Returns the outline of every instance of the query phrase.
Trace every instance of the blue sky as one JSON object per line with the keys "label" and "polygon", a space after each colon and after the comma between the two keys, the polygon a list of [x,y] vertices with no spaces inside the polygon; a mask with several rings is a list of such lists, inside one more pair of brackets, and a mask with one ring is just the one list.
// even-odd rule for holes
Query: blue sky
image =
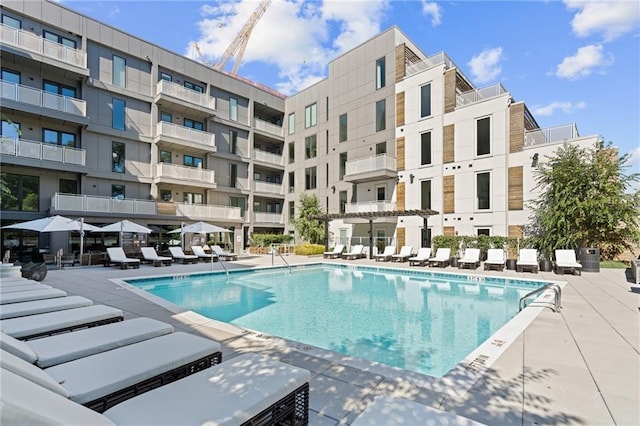
{"label": "blue sky", "polygon": [[[621,153],[632,153],[633,172],[640,172],[640,3],[632,1],[454,1],[450,2],[361,0],[338,1],[274,0],[255,27],[238,74],[288,94],[306,87],[326,75],[328,61],[395,24],[428,55],[444,50],[479,88],[500,81],[516,100],[524,100],[542,128],[576,122],[581,135],[597,135],[619,147]],[[223,53],[259,3],[255,0],[216,1],[62,0],[63,5],[173,51],[206,63],[214,63]],[[200,53],[193,47],[196,42]]]}

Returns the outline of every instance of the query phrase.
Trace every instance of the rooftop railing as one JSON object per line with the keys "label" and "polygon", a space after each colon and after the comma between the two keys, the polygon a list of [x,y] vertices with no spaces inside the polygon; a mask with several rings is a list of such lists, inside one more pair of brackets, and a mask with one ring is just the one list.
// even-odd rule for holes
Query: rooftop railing
{"label": "rooftop railing", "polygon": [[469,91],[456,95],[456,107],[459,108],[499,96],[503,94],[508,93],[500,83],[498,83],[485,87]]}
{"label": "rooftop railing", "polygon": [[47,143],[27,140],[2,137],[0,140],[0,153],[6,155],[52,161],[62,163],[85,166],[86,156],[86,150]]}
{"label": "rooftop railing", "polygon": [[179,84],[164,80],[160,80],[157,84],[157,94],[164,94],[187,101],[196,105],[210,109],[215,110],[216,106],[216,99],[204,93],[189,89]]}
{"label": "rooftop railing", "polygon": [[119,199],[110,197],[67,194],[56,193],[52,198],[52,209],[59,212],[66,211],[71,211],[101,213],[135,214],[154,215],[157,213],[157,205],[156,201],[135,199]]}
{"label": "rooftop railing", "polygon": [[215,136],[214,134],[201,131],[188,127],[162,121],[157,123],[157,136],[161,138],[166,137],[184,141],[185,143],[202,145],[202,146],[214,151],[216,150],[215,140]]}
{"label": "rooftop railing", "polygon": [[4,80],[0,80],[0,97],[4,100],[9,100],[33,105],[39,107],[53,109],[62,112],[84,117],[86,117],[86,102],[83,100],[60,95],[18,84]]}
{"label": "rooftop railing", "polygon": [[275,135],[279,136],[283,136],[283,129],[282,125],[275,124],[258,118],[254,118],[254,125],[255,129],[259,130]]}
{"label": "rooftop railing", "polygon": [[578,129],[575,123],[571,123],[563,125],[541,129],[525,131],[525,138],[524,143],[526,147],[559,142],[574,139],[579,137]]}
{"label": "rooftop railing", "polygon": [[423,61],[415,63],[409,64],[406,67],[405,73],[407,78],[408,77],[415,74],[432,68],[438,65],[443,64],[450,68],[456,67],[455,63],[443,52],[439,52],[429,57]]}

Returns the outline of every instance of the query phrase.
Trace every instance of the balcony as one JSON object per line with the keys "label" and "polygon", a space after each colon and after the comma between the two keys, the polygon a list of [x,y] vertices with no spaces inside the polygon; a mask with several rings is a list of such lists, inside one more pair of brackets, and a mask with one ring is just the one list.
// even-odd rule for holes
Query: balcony
{"label": "balcony", "polygon": [[187,204],[177,203],[175,206],[175,211],[177,216],[183,216],[187,218],[198,219],[204,219],[214,221],[223,221],[227,222],[231,221],[236,222],[242,222],[241,208],[237,207],[213,205],[207,205]]}
{"label": "balcony", "polygon": [[52,197],[51,212],[76,212],[89,213],[110,214],[153,215],[157,215],[157,204],[155,201],[135,199],[118,199],[110,197],[64,194],[57,193]]}
{"label": "balcony", "polygon": [[174,145],[187,146],[193,148],[198,148],[204,151],[213,152],[217,150],[215,143],[215,135],[207,132],[196,130],[192,128],[161,121],[157,123],[155,142],[162,143],[170,146]]}
{"label": "balcony", "polygon": [[260,150],[255,149],[253,152],[253,159],[262,163],[265,163],[273,166],[284,167],[284,156],[280,154],[280,155]]}
{"label": "balcony", "polygon": [[33,159],[38,160],[44,160],[67,164],[71,164],[81,166],[85,166],[86,156],[86,150],[40,142],[21,139],[0,138],[0,154]]}
{"label": "balcony", "polygon": [[253,181],[253,191],[258,193],[265,194],[277,195],[282,196],[284,195],[283,189],[283,185],[279,184],[262,181]]}
{"label": "balcony", "polygon": [[[63,96],[26,86],[3,80],[0,80],[0,97],[4,103],[3,107],[7,108],[11,107],[5,102],[10,101],[15,102],[18,108],[24,105],[33,106],[39,108],[45,108],[72,115],[78,117],[86,118],[86,103],[84,100]],[[43,114],[37,109],[33,109],[34,113]],[[82,120],[78,122],[84,123],[87,120]]]}
{"label": "balcony", "polygon": [[388,211],[392,211],[396,210],[396,203],[389,201],[372,201],[368,202],[363,202],[349,203],[345,205],[345,212],[348,213],[377,212]]}
{"label": "balcony", "polygon": [[282,125],[275,124],[258,118],[254,118],[254,128],[257,130],[274,135],[282,137],[284,133],[283,134],[283,129]]}
{"label": "balcony", "polygon": [[438,65],[443,64],[448,68],[458,68],[455,64],[444,52],[440,52],[431,56],[430,56],[425,60],[418,62],[406,64],[405,74],[405,78],[418,73],[425,71],[434,67]]}
{"label": "balcony", "polygon": [[51,59],[80,68],[86,69],[86,73],[81,73],[88,75],[87,64],[87,57],[85,52],[43,38],[30,32],[20,29],[18,29],[4,25],[0,25],[0,31],[2,44],[8,45],[27,52],[38,54]]}
{"label": "balcony", "polygon": [[216,102],[215,98],[210,96],[205,93],[201,93],[187,88],[179,84],[163,80],[161,80],[157,83],[156,90],[156,95],[153,102],[162,102],[162,107],[172,109],[177,112],[183,112],[188,109],[199,111],[209,115],[215,114],[216,110]]}
{"label": "balcony", "polygon": [[283,213],[277,213],[257,212],[253,212],[254,224],[271,224],[284,225],[284,217]]}
{"label": "balcony", "polygon": [[573,139],[580,137],[575,123],[547,128],[525,131],[525,136],[524,141],[525,147],[561,142]]}
{"label": "balcony", "polygon": [[458,108],[466,106],[486,100],[500,96],[500,95],[508,93],[500,83],[496,83],[496,84],[482,88],[477,89],[469,91],[456,95],[456,108]]}
{"label": "balcony", "polygon": [[344,180],[349,182],[358,183],[394,178],[397,176],[396,167],[396,159],[385,154],[375,156],[349,161],[346,162]]}
{"label": "balcony", "polygon": [[156,167],[156,181],[162,180],[171,183],[189,185],[204,186],[208,188],[212,188],[216,186],[214,175],[214,171],[201,168],[181,166],[168,163],[158,163]]}

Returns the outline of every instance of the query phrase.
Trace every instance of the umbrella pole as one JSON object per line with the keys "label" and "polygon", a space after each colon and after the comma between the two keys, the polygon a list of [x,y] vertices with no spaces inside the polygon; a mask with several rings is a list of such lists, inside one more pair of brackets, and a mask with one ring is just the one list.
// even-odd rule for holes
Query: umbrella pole
{"label": "umbrella pole", "polygon": [[80,221],[81,224],[80,229],[80,264],[82,264],[83,248],[84,231],[83,227],[84,223],[84,218],[81,218]]}

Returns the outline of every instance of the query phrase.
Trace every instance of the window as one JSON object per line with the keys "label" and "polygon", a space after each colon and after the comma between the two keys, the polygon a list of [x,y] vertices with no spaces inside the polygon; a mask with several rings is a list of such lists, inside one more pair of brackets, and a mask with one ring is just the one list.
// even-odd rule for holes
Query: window
{"label": "window", "polygon": [[348,136],[347,129],[347,113],[340,115],[339,120],[339,142],[343,142],[347,140]]}
{"label": "window", "polygon": [[123,185],[116,184],[112,185],[112,198],[119,200],[124,200],[125,198],[125,186]]}
{"label": "window", "polygon": [[385,57],[383,57],[376,60],[376,89],[380,89],[386,86],[386,82]]}
{"label": "window", "polygon": [[316,125],[317,123],[317,105],[318,104],[314,103],[305,108],[305,128],[308,128]]}
{"label": "window", "polygon": [[238,132],[234,130],[230,130],[229,133],[229,151],[232,155],[237,153],[237,146]]}
{"label": "window", "polygon": [[237,164],[230,163],[229,176],[229,187],[235,188],[237,183]]}
{"label": "window", "polygon": [[162,189],[160,191],[160,200],[164,202],[170,202],[172,199],[172,190]]}
{"label": "window", "polygon": [[306,168],[305,171],[305,189],[307,190],[316,189],[317,185],[317,176],[316,167],[314,166],[315,167]]}
{"label": "window", "polygon": [[199,93],[204,93],[204,89],[203,86],[197,85],[193,83],[186,81],[184,81],[184,87],[191,90],[195,91]]}
{"label": "window", "polygon": [[295,147],[294,142],[290,142],[288,145],[288,158],[289,164],[293,163],[295,160]]}
{"label": "window", "polygon": [[295,188],[295,173],[293,172],[289,172],[288,177],[289,192],[291,193],[294,192]]}
{"label": "window", "polygon": [[486,210],[490,209],[490,179],[491,175],[490,172],[484,172],[476,174],[477,187],[476,188],[477,205],[477,209],[482,210]]}
{"label": "window", "polygon": [[421,139],[421,165],[429,165],[432,163],[432,159],[431,132],[425,132],[420,135]]}
{"label": "window", "polygon": [[340,191],[339,194],[339,205],[340,213],[345,213],[346,211],[347,197],[347,191]]}
{"label": "window", "polygon": [[[1,74],[3,82],[7,82],[16,84],[20,84],[21,82],[21,74],[18,72],[3,68],[1,72]],[[3,92],[3,96],[5,96],[4,94]]]}
{"label": "window", "polygon": [[185,127],[194,129],[199,131],[203,131],[204,127],[203,123],[201,122],[195,121],[191,119],[185,118],[184,119],[184,125]]}
{"label": "window", "polygon": [[238,119],[238,100],[235,98],[231,97],[229,101],[230,103],[229,115],[229,119],[233,121],[237,121]]}
{"label": "window", "polygon": [[376,131],[381,131],[386,129],[386,100],[383,100],[376,102]]}
{"label": "window", "polygon": [[113,54],[113,65],[112,85],[120,87],[126,87],[126,59]]}
{"label": "window", "polygon": [[160,150],[159,155],[159,161],[162,163],[172,163],[172,154],[170,151]]}
{"label": "window", "polygon": [[188,167],[202,167],[203,165],[203,158],[199,157],[196,157],[188,155],[184,155],[183,158],[183,164]]}
{"label": "window", "polygon": [[381,186],[376,188],[376,200],[379,201],[386,201],[386,188],[385,186]]}
{"label": "window", "polygon": [[160,120],[163,122],[172,123],[172,114],[164,112],[161,112],[160,115]]}
{"label": "window", "polygon": [[310,135],[312,136],[305,137],[305,159],[313,158],[317,156],[317,140],[316,135]]}
{"label": "window", "polygon": [[204,199],[203,194],[199,193],[191,193],[185,192],[184,195],[183,199],[185,204],[197,204],[201,205],[204,204]]}
{"label": "window", "polygon": [[295,203],[294,201],[290,201],[289,204],[289,220],[292,221],[295,219]]}
{"label": "window", "polygon": [[2,138],[15,139],[19,139],[21,132],[21,124],[7,120],[2,120],[1,125],[0,134]]}
{"label": "window", "polygon": [[244,217],[244,213],[246,208],[246,199],[242,197],[229,197],[229,205],[233,207],[240,207],[241,217]]}
{"label": "window", "polygon": [[345,151],[344,153],[340,153],[339,158],[339,180],[343,180],[346,170],[347,154]]}
{"label": "window", "polygon": [[432,198],[431,189],[431,180],[424,180],[420,182],[421,186],[421,209],[431,209],[431,203]]}
{"label": "window", "polygon": [[376,143],[376,155],[386,154],[386,142]]}
{"label": "window", "polygon": [[39,177],[35,176],[19,175],[2,172],[0,177],[4,185],[3,191],[6,190],[6,192],[1,198],[1,209],[8,211],[31,211],[35,212],[39,211]]}
{"label": "window", "polygon": [[72,87],[64,85],[49,81],[44,81],[43,86],[44,91],[48,93],[58,94],[58,95],[75,98],[76,96],[76,89]]}
{"label": "window", "polygon": [[112,172],[117,173],[125,173],[125,144],[120,142],[115,142],[115,140],[112,144]]}
{"label": "window", "polygon": [[112,123],[112,128],[120,130],[125,130],[125,110],[126,104],[124,100],[113,98]]}
{"label": "window", "polygon": [[76,147],[76,135],[71,133],[59,131],[48,129],[43,129],[43,142],[53,144],[71,147]]}
{"label": "window", "polygon": [[421,111],[421,118],[427,117],[431,115],[431,84],[427,84],[422,86],[421,87],[420,99],[421,101],[420,107]]}
{"label": "window", "polygon": [[293,134],[295,131],[295,113],[290,113],[288,117],[288,134]]}
{"label": "window", "polygon": [[477,144],[477,151],[476,155],[483,155],[490,154],[491,150],[491,139],[490,135],[491,131],[491,126],[490,117],[486,117],[481,119],[476,120],[477,136],[476,142]]}
{"label": "window", "polygon": [[72,40],[73,39],[66,38],[45,30],[43,33],[44,38],[55,43],[59,44],[75,49],[76,47],[76,41]]}
{"label": "window", "polygon": [[17,29],[21,29],[21,21],[15,18],[3,14],[2,17],[2,24],[7,25],[5,26],[11,27]]}
{"label": "window", "polygon": [[490,228],[477,228],[476,231],[478,236],[481,235],[491,236],[490,235]]}
{"label": "window", "polygon": [[76,180],[63,179],[59,179],[59,191],[60,193],[69,194],[78,194],[78,184]]}
{"label": "window", "polygon": [[160,79],[165,81],[172,82],[172,75],[169,74],[165,72],[160,72]]}

